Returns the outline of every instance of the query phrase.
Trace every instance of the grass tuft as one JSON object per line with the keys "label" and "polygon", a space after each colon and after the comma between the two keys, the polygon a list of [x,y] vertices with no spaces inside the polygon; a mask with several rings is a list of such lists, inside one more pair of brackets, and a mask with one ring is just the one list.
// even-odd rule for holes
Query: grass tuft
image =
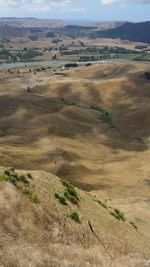
{"label": "grass tuft", "polygon": [[71,195],[66,191],[64,192],[64,196],[67,200],[76,205],[78,205],[78,201],[77,198]]}
{"label": "grass tuft", "polygon": [[27,181],[27,176],[25,175],[19,175],[13,170],[15,169],[8,169],[10,170],[5,170],[4,173],[0,178],[1,182],[3,179],[3,181],[7,181],[14,184],[15,185],[20,182],[21,183],[25,184],[29,184],[28,179]]}
{"label": "grass tuft", "polygon": [[69,216],[71,219],[78,223],[80,223],[80,219],[78,213],[76,212],[72,212]]}
{"label": "grass tuft", "polygon": [[103,208],[108,209],[107,204],[105,202],[101,202],[100,200],[97,201]]}
{"label": "grass tuft", "polygon": [[79,199],[78,195],[73,184],[72,184],[68,181],[64,180],[66,179],[61,179],[62,183],[65,188],[66,189],[64,193],[64,197],[72,203],[78,205]]}
{"label": "grass tuft", "polygon": [[125,217],[125,216],[122,212],[117,209],[113,209],[115,210],[110,213],[110,214],[116,218],[116,219],[124,221],[126,220]]}
{"label": "grass tuft", "polygon": [[58,201],[60,202],[60,204],[64,205],[68,205],[67,204],[66,200],[64,196],[61,196],[57,193],[55,193],[55,198],[59,200]]}
{"label": "grass tuft", "polygon": [[0,177],[0,181],[7,181],[13,184],[19,188],[24,194],[28,196],[28,197],[32,202],[37,203],[39,202],[39,198],[38,198],[37,194],[33,193],[30,189],[31,188],[23,187],[29,185],[27,178],[31,178],[32,177],[29,173],[25,175],[23,174],[21,175],[17,174],[13,168],[5,170],[3,175],[1,176]]}
{"label": "grass tuft", "polygon": [[31,174],[32,173],[27,173],[27,177],[31,179],[33,178]]}
{"label": "grass tuft", "polygon": [[136,224],[134,222],[130,221],[129,223],[137,230],[138,230],[138,228]]}
{"label": "grass tuft", "polygon": [[33,193],[29,188],[25,188],[24,190],[23,188],[23,193],[28,196],[28,197],[31,201],[35,203],[39,203],[39,199],[37,194]]}

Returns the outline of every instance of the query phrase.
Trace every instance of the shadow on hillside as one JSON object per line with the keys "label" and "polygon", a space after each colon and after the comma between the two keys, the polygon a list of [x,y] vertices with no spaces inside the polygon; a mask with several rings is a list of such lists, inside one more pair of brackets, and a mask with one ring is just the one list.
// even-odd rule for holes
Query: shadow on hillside
{"label": "shadow on hillside", "polygon": [[[142,139],[136,136],[136,132],[130,135],[128,132],[118,128],[115,122],[118,115],[120,121],[122,114],[129,112],[130,105],[122,103],[120,100],[120,95],[115,93],[112,97],[111,114],[115,114],[114,127],[108,122],[103,123],[101,120],[101,111],[99,110],[102,106],[102,98],[101,93],[92,86],[92,83],[86,83],[84,89],[87,93],[88,99],[87,103],[83,103],[83,97],[80,90],[73,90],[70,83],[65,84],[61,83],[54,96],[43,96],[43,92],[52,89],[47,87],[43,87],[39,89],[33,88],[32,93],[22,92],[16,98],[8,97],[8,95],[0,96],[0,134],[2,143],[7,145],[7,144],[11,145],[11,141],[7,140],[9,136],[18,136],[18,146],[26,146],[33,145],[41,139],[53,135],[72,138],[77,138],[77,136],[88,139],[95,138],[95,131],[106,136],[105,141],[98,141],[114,149],[120,149],[132,151],[142,151],[147,149],[147,145],[142,142]],[[123,90],[127,96],[132,99],[133,106],[149,95],[148,87],[147,85],[143,91],[139,89],[140,83],[135,81],[130,88],[125,82]],[[145,125],[147,127],[147,131],[145,131],[146,136],[150,136],[150,128]],[[74,110],[76,117],[72,118],[69,113]],[[87,118],[81,117],[81,113],[88,114]],[[134,125],[142,123],[137,119]],[[66,111],[68,112],[63,112],[66,108],[71,108]],[[96,110],[90,108],[94,106]],[[88,119],[90,113],[92,117]],[[3,138],[7,139],[6,143]],[[108,110],[106,106],[104,110]]]}
{"label": "shadow on hillside", "polygon": [[[111,106],[108,107],[103,105],[103,91],[97,90],[94,84],[90,82],[83,84],[83,90],[75,90],[76,84],[66,83],[60,83],[58,88],[53,88],[53,85],[31,89],[31,93],[23,91],[13,97],[6,95],[0,95],[0,142],[2,154],[0,164],[7,166],[13,165],[15,168],[32,169],[41,169],[52,172],[61,177],[65,177],[72,180],[79,187],[87,191],[98,189],[106,190],[113,186],[109,181],[102,181],[103,175],[106,176],[103,169],[99,168],[99,164],[103,163],[102,154],[99,159],[98,151],[101,149],[101,144],[112,149],[112,157],[108,157],[108,163],[112,159],[118,162],[122,160],[117,154],[119,149],[127,151],[136,151],[140,152],[148,149],[148,144],[144,144],[142,138],[150,135],[150,124],[146,123],[149,119],[149,112],[142,113],[143,107],[149,104],[149,83],[145,81],[143,85],[140,81],[132,80],[132,87],[125,81],[122,89],[123,93],[113,93],[111,96]],[[97,166],[95,171],[91,170],[80,163],[84,159],[93,162]],[[111,119],[104,121],[102,119],[102,109],[109,112]],[[90,147],[98,145],[97,154],[93,150],[90,158]],[[139,132],[140,126],[145,127],[144,135],[140,136]],[[89,184],[86,178],[90,176],[92,179]],[[138,111],[135,117],[132,107]],[[82,151],[82,142],[84,145]],[[128,99],[131,101],[124,101]],[[84,151],[87,147],[87,151]]]}
{"label": "shadow on hillside", "polygon": [[[133,80],[128,84],[127,80],[123,86],[124,97],[122,97],[122,101],[119,101],[119,95],[115,94],[113,95],[112,104],[112,109],[114,112],[114,120],[117,124],[117,120],[121,126],[120,130],[126,134],[126,135],[135,139],[141,139],[142,141],[142,138],[149,137],[150,133],[150,92],[149,88],[150,84],[148,81],[144,80],[137,80]],[[124,99],[125,103],[122,103]],[[128,99],[128,101],[125,100]]]}

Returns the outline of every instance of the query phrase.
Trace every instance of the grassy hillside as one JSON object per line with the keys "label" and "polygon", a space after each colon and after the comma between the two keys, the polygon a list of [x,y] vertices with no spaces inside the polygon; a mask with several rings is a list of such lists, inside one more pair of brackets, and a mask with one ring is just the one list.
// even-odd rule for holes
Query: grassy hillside
{"label": "grassy hillside", "polygon": [[[63,180],[49,173],[38,171],[27,172],[23,171],[17,171],[7,168],[0,168],[0,217],[1,221],[0,230],[0,258],[1,266],[7,267],[32,266],[113,266],[140,266],[148,266],[148,257],[150,249],[148,242],[140,233],[136,228],[133,222],[129,222],[127,217],[126,219],[123,213],[114,207],[108,207],[106,202],[101,199],[97,199],[94,195],[82,191],[76,188],[64,179]],[[72,197],[74,191],[76,195],[77,203],[72,202],[70,198],[66,197],[65,191]],[[56,193],[66,200],[65,204],[56,197]]]}
{"label": "grassy hillside", "polygon": [[[0,165],[5,167],[0,169],[0,262],[2,267],[11,266],[13,261],[15,267],[33,266],[57,266],[128,267],[145,267],[149,265],[150,216],[149,212],[150,204],[149,198],[150,152],[149,146],[150,128],[150,103],[149,80],[146,75],[149,71],[149,64],[126,63],[119,64],[83,66],[65,71],[51,69],[38,71],[26,69],[0,72]],[[15,171],[7,167],[12,166],[23,171]]]}
{"label": "grassy hillside", "polygon": [[[66,77],[56,77],[52,71],[43,72],[33,75],[33,72],[24,74],[20,73],[18,78],[2,80],[0,86],[0,114],[1,156],[0,161],[1,165],[12,166],[19,168],[40,169],[63,175],[70,179],[71,176],[75,183],[85,189],[90,190],[96,188],[106,187],[112,193],[117,190],[120,190],[119,185],[120,183],[116,183],[116,176],[120,181],[120,168],[114,168],[114,162],[118,162],[122,166],[128,165],[124,169],[124,178],[121,182],[125,181],[129,175],[138,184],[138,177],[134,171],[130,166],[135,165],[137,160],[140,167],[147,169],[146,162],[141,161],[141,154],[143,158],[149,155],[149,95],[149,82],[144,74],[148,69],[148,65],[130,64],[122,64],[120,65],[81,67],[74,71],[70,71],[66,72]],[[112,187],[105,185],[108,184],[101,179],[108,179],[108,175],[113,180]],[[27,88],[30,84],[31,89],[31,93],[27,93]],[[129,160],[131,165],[128,164]]]}

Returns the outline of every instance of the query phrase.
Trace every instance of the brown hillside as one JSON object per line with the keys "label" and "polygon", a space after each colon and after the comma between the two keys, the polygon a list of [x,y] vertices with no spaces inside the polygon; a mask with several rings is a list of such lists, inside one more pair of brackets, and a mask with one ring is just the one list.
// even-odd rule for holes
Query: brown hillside
{"label": "brown hillside", "polygon": [[[5,76],[5,80],[0,80],[0,166],[12,166],[19,169],[43,170],[68,179],[81,189],[91,192],[103,201],[107,199],[109,205],[119,208],[130,220],[135,222],[142,237],[150,240],[149,199],[150,169],[149,165],[150,155],[149,145],[150,127],[149,119],[150,110],[149,89],[150,83],[146,78],[144,73],[150,69],[148,64],[132,64],[96,65],[88,67],[80,67],[75,70],[64,71],[68,77],[55,76],[53,70],[38,73],[33,76],[33,72],[16,74],[1,73],[1,78]],[[31,86],[31,93],[27,93],[27,86]],[[95,204],[92,204],[92,209],[95,209]]]}
{"label": "brown hillside", "polygon": [[[67,206],[61,205],[54,195],[56,193],[63,194],[65,188],[58,177],[48,173],[40,171],[29,172],[32,178],[28,178],[28,185],[16,183],[16,186],[8,182],[2,181],[6,168],[1,168],[0,196],[0,217],[1,221],[0,230],[0,266],[6,267],[13,266],[17,267],[24,266],[104,266],[135,266],[141,267],[148,266],[149,262],[148,256],[150,249],[147,239],[142,236],[127,220],[123,221],[118,220],[110,214],[114,209],[98,203],[98,199],[90,194],[82,191],[76,188],[77,195],[79,200],[78,205],[72,204],[67,200]],[[38,198],[38,203],[33,203],[29,200],[27,195],[22,192],[25,187],[29,190],[37,194]],[[73,210],[79,213],[80,223],[73,221],[69,216]],[[89,227],[88,220],[102,243],[102,245],[97,239]],[[16,171],[18,175],[22,174],[26,175],[25,171]]]}

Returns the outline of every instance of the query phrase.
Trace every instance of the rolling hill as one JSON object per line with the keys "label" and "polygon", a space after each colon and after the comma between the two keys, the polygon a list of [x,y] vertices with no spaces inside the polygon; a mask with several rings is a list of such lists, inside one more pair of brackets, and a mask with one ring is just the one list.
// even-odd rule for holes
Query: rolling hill
{"label": "rolling hill", "polygon": [[[0,267],[101,267],[150,267],[150,261],[150,229],[150,200],[149,196],[150,184],[150,89],[150,82],[145,74],[149,72],[149,65],[129,62],[120,64],[81,66],[71,70],[58,71],[59,75],[55,75],[55,69],[47,69],[39,71],[24,69],[0,72],[0,167],[0,195]],[[31,89],[29,94],[27,90],[29,85]]]}

